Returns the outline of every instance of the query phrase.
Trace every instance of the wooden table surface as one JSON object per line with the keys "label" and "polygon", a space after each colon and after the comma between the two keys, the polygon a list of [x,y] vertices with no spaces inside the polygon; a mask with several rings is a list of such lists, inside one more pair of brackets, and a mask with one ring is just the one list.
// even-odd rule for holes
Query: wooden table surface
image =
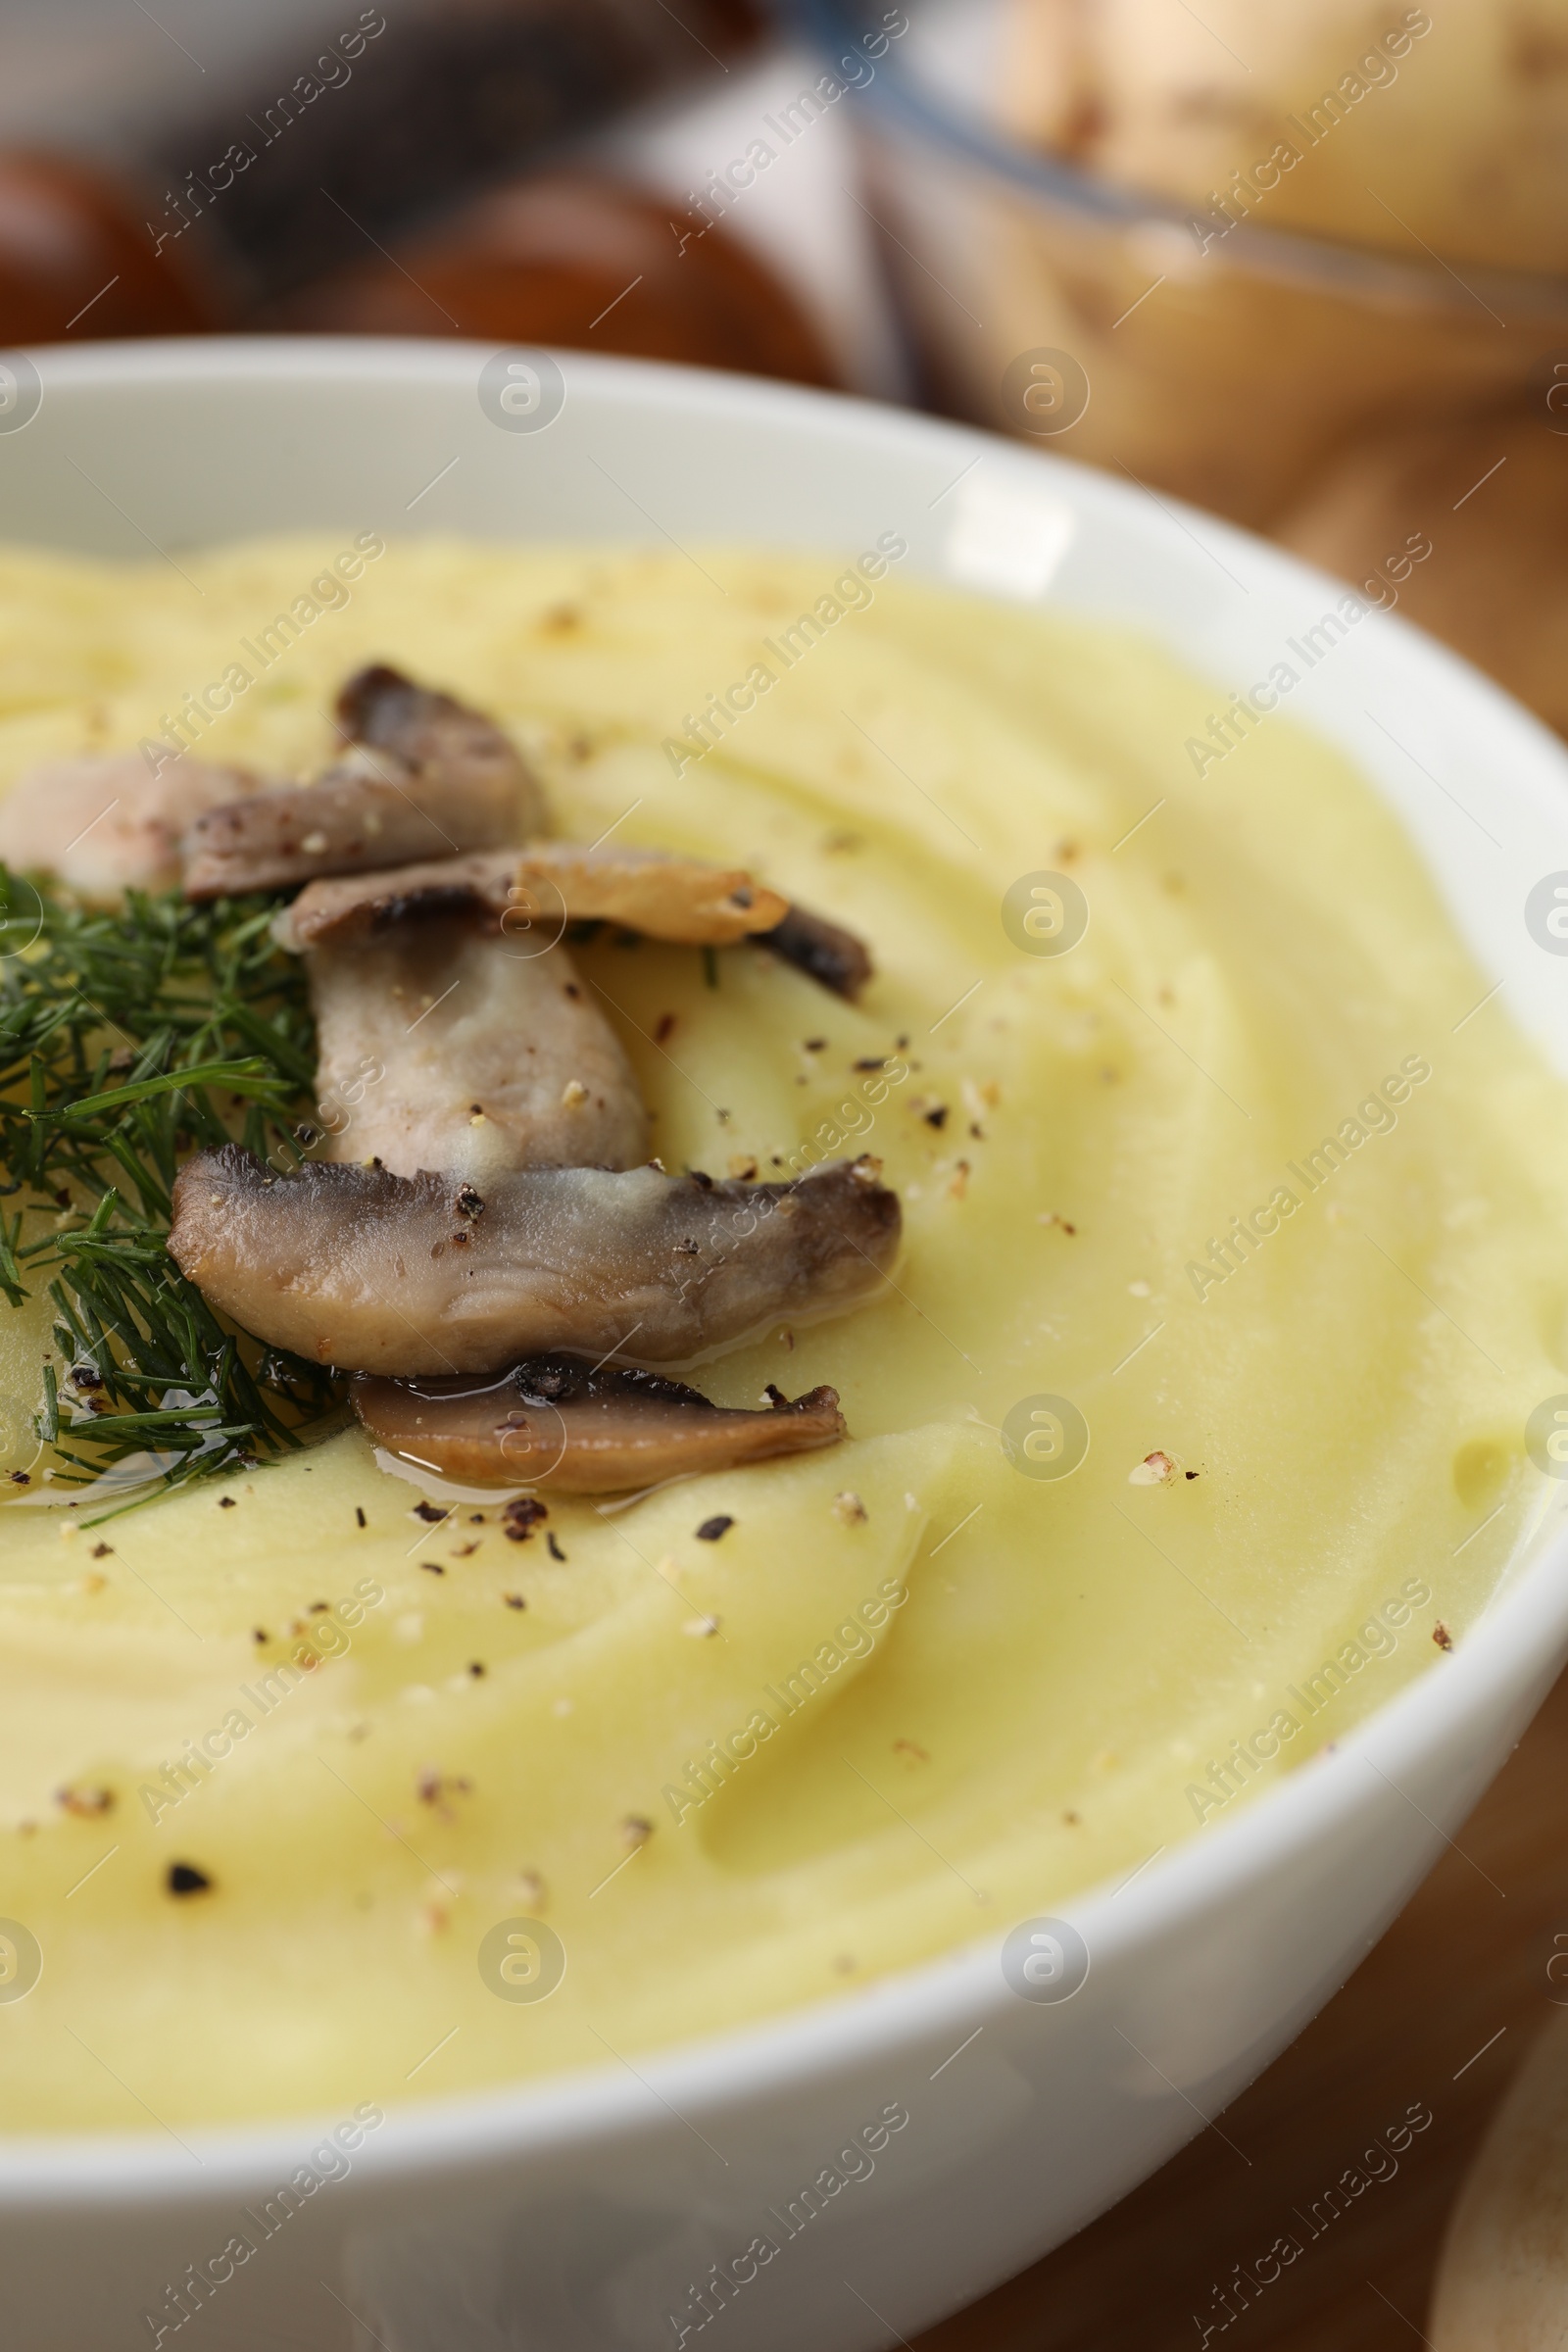
{"label": "wooden table surface", "polygon": [[[1034,2268],[919,2338],[921,2352],[1195,2352],[1204,2320],[1219,2318],[1212,2295],[1238,2263],[1250,2266],[1285,2230],[1303,2242],[1303,2253],[1211,2345],[1241,2352],[1409,2352],[1422,2336],[1443,2230],[1459,2182],[1508,2080],[1568,1985],[1547,1976],[1554,1949],[1568,1954],[1568,1676],[1564,1677],[1489,1794],[1390,1932],[1298,2040],[1222,2115],[1223,2135],[1208,2128],[1119,2205]],[[1373,2184],[1313,2240],[1294,2212],[1308,2207],[1412,2101],[1426,2104],[1434,2120],[1398,2160],[1397,2176]]]}

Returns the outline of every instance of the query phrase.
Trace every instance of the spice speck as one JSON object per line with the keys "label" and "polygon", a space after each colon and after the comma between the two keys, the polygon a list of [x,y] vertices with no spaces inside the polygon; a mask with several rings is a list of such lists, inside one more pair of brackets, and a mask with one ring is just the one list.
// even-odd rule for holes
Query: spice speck
{"label": "spice speck", "polygon": [[66,1812],[75,1818],[90,1818],[102,1815],[112,1809],[115,1801],[113,1791],[100,1786],[65,1787],[57,1791],[57,1800]]}

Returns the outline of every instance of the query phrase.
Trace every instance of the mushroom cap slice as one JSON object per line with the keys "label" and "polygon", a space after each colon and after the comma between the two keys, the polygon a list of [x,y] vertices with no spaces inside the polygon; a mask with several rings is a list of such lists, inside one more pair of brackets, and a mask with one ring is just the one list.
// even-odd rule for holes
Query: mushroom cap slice
{"label": "mushroom cap slice", "polygon": [[290,886],[318,875],[356,873],[485,849],[526,836],[547,821],[542,790],[508,736],[489,719],[447,696],[419,688],[392,669],[377,667],[359,672],[344,688],[337,708],[355,741],[345,757],[312,784],[274,789],[241,808],[209,811],[192,825],[185,843],[185,893],[193,899]]}
{"label": "mushroom cap slice", "polygon": [[454,793],[510,794],[516,804],[513,838],[524,838],[548,828],[549,812],[540,784],[507,733],[493,719],[444,693],[424,688],[386,664],[372,664],[353,674],[340,691],[335,710],[350,742],[395,758],[423,781]]}
{"label": "mushroom cap slice", "polygon": [[754,933],[770,933],[788,914],[788,902],[740,870],[652,851],[591,848],[554,842],[412,863],[368,876],[312,882],[279,920],[277,934],[283,945],[302,952],[325,941],[375,934],[415,914],[468,903],[484,908],[515,949],[548,947],[572,920],[610,920],[650,937],[676,944],[730,945]]}
{"label": "mushroom cap slice", "polygon": [[180,879],[179,845],[193,819],[260,793],[262,780],[247,771],[171,754],[155,774],[140,752],[121,752],[49,761],[25,772],[0,802],[0,858],[15,871],[48,871],[85,900],[113,903],[128,889],[156,892],[176,888]]}
{"label": "mushroom cap slice", "polygon": [[269,789],[242,803],[210,809],[193,822],[184,840],[184,889],[191,900],[289,887],[318,874],[354,872],[495,845],[516,830],[515,796],[491,790],[449,792],[380,757],[380,773],[353,764],[367,757],[359,753],[314,784]]}
{"label": "mushroom cap slice", "polygon": [[828,1163],[793,1183],[755,1185],[667,1175],[652,1165],[618,1173],[591,1168],[520,1170],[484,1192],[451,1175],[397,1176],[381,1168],[324,1162],[279,1177],[233,1145],[189,1159],[176,1180],[170,1251],[213,1305],[260,1340],[339,1368],[408,1377],[501,1370],[524,1356],[563,1348],[603,1357],[623,1350],[660,1363],[686,1360],[758,1332],[782,1312],[799,1321],[842,1310],[877,1288],[898,1252],[902,1210],[871,1158]]}
{"label": "mushroom cap slice", "polygon": [[833,1445],[847,1434],[836,1391],[822,1386],[791,1402],[780,1397],[769,1411],[718,1407],[690,1387],[634,1366],[594,1365],[586,1358],[558,1354],[529,1358],[497,1382],[408,1382],[362,1376],[351,1387],[355,1410],[370,1435],[389,1450],[464,1483],[541,1486],[565,1494],[612,1493]]}
{"label": "mushroom cap slice", "polygon": [[442,692],[423,688],[387,664],[372,664],[353,674],[338,693],[337,716],[351,742],[393,756],[422,778],[454,790],[498,787],[517,795],[516,839],[547,829],[549,814],[540,785],[505,731],[493,719]]}

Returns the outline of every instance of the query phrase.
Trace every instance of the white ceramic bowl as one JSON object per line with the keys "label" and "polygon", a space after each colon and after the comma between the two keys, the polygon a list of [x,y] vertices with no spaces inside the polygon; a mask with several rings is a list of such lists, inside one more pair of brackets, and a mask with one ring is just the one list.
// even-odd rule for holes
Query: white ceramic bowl
{"label": "white ceramic bowl", "polygon": [[[1328,1753],[1115,1887],[1088,1888],[1070,1910],[1093,1965],[1073,1999],[1040,2005],[1008,1989],[995,1936],[854,1994],[626,2066],[391,2113],[342,2178],[319,2189],[177,2330],[181,2340],[241,2352],[290,2346],[397,2352],[674,2352],[691,2284],[737,2256],[885,2102],[903,2101],[909,2125],[700,2331],[752,2352],[859,2352],[910,2334],[1038,2257],[1135,2184],[1252,2079],[1346,1977],[1407,1897],[1517,1738],[1568,1649],[1562,1488],[1547,1482],[1530,1549],[1463,1646]],[[892,527],[910,541],[910,568],[1133,623],[1230,686],[1252,680],[1339,597],[1335,584],[1234,529],[1091,471],[921,417],[751,381],[561,354],[565,405],[543,430],[499,429],[476,394],[487,352],[447,342],[124,343],[36,354],[43,407],[22,430],[0,431],[0,536],[128,557],[289,526],[532,536],[859,546]],[[1560,1062],[1568,1028],[1568,958],[1541,952],[1522,921],[1528,888],[1568,861],[1568,758],[1556,740],[1454,657],[1387,614],[1363,618],[1293,697],[1293,710],[1350,751],[1419,842],[1487,972]],[[292,2127],[0,2143],[0,2274],[9,2352],[127,2352],[160,2340],[145,2317],[302,2163],[327,2118]]]}

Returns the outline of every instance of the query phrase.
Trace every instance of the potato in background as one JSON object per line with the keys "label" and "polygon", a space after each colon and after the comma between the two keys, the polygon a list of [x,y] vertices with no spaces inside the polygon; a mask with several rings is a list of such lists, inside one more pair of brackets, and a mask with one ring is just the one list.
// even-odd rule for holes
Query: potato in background
{"label": "potato in background", "polygon": [[[1208,0],[1200,15],[1167,0],[1016,0],[1010,72],[1002,78],[1006,122],[1031,143],[1059,148],[1086,167],[1206,213],[1243,176],[1252,183],[1236,211],[1272,225],[1413,255],[1421,243],[1457,262],[1547,272],[1568,269],[1568,0],[1449,0],[1436,13],[1396,0],[1313,0],[1313,5],[1260,8],[1254,0]],[[1300,160],[1272,163],[1282,145]]]}

